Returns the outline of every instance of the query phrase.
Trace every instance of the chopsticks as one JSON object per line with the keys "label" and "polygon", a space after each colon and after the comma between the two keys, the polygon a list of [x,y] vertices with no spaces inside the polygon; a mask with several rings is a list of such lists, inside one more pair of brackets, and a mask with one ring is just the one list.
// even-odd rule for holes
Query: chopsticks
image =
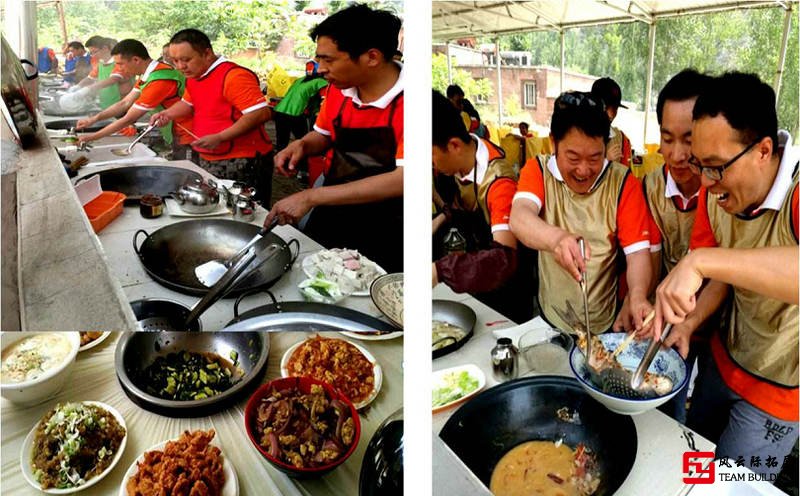
{"label": "chopsticks", "polygon": [[195,134],[184,126],[173,120],[172,122],[181,129],[187,133],[191,136],[196,139],[200,139],[200,137]]}
{"label": "chopsticks", "polygon": [[[636,331],[631,331],[625,338],[616,349],[612,352],[612,358],[615,358],[627,348],[633,340],[636,334]],[[641,328],[645,327],[651,323],[655,316],[655,310],[651,310],[644,320]]]}

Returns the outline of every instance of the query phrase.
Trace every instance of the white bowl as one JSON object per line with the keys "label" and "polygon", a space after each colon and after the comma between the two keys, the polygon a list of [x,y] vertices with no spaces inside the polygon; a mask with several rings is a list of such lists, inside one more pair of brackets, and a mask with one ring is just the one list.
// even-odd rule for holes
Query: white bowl
{"label": "white bowl", "polygon": [[[683,388],[688,380],[685,362],[674,349],[660,349],[647,371],[669,377],[673,383],[673,388],[671,392],[665,395],[650,399],[626,399],[604,393],[591,382],[586,367],[584,354],[576,344],[570,354],[570,365],[572,372],[589,395],[612,411],[623,415],[637,415],[653,409],[667,402]],[[633,373],[640,362],[649,344],[649,340],[635,341],[634,341],[616,358],[622,366]],[[626,333],[605,333],[598,336],[606,349],[613,352],[626,336]]]}
{"label": "white bowl", "polygon": [[31,464],[35,433],[42,419],[40,419],[26,437],[23,443],[20,460],[23,475],[26,481],[34,488],[48,494],[68,494],[78,492],[92,486],[98,482],[112,471],[121,458],[127,443],[128,433],[128,429],[124,419],[118,411],[109,405],[100,402],[92,401],[83,401],[82,404],[87,405],[93,405],[105,410],[110,413],[125,430],[125,434],[116,453],[111,463],[102,472],[91,479],[87,480],[85,484],[75,487],[63,489],[52,488],[48,489],[42,489],[34,476]]}
{"label": "white bowl", "polygon": [[[28,406],[38,404],[53,398],[63,386],[71,371],[80,347],[80,336],[78,332],[63,332],[62,334],[68,339],[71,345],[70,351],[61,364],[46,371],[36,379],[14,383],[0,383],[0,395],[13,403]],[[4,350],[9,346],[23,339],[40,333],[3,332],[0,336],[0,350]]]}

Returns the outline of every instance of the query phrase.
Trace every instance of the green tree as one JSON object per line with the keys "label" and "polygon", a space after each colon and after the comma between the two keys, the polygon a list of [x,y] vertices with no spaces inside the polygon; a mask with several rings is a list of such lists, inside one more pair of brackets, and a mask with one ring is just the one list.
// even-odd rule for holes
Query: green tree
{"label": "green tree", "polygon": [[[460,86],[464,91],[466,98],[474,102],[484,100],[493,95],[493,90],[490,82],[486,79],[473,79],[469,72],[453,67],[452,74],[452,83]],[[432,58],[432,88],[444,94],[449,84],[447,74],[447,60],[445,54],[434,54]]]}

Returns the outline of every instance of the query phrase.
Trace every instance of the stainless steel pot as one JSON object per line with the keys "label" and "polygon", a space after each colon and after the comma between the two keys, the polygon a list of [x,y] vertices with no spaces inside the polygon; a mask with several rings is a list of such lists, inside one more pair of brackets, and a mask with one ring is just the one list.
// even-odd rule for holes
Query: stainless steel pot
{"label": "stainless steel pot", "polygon": [[201,179],[194,178],[187,181],[177,190],[171,194],[184,212],[195,214],[202,214],[210,212],[216,209],[220,200],[220,196],[218,191],[216,182],[211,179],[205,182]]}

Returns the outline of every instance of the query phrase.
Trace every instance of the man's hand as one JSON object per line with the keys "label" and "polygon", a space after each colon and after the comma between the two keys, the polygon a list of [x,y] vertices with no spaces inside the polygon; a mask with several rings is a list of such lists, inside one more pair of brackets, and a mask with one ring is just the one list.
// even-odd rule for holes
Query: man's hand
{"label": "man's hand", "polygon": [[[680,324],[675,324],[664,342],[664,346],[668,348],[675,346],[679,354],[685,359],[688,355],[690,344],[690,339],[694,329]],[[661,331],[659,330],[658,334],[660,335]]]}
{"label": "man's hand", "polygon": [[654,321],[656,338],[660,336],[662,326],[664,322],[679,324],[685,320],[687,315],[696,308],[696,294],[702,284],[704,277],[697,268],[695,263],[698,252],[693,251],[682,259],[661,283],[656,291],[656,317]]}
{"label": "man's hand", "polygon": [[97,120],[96,114],[95,116],[91,116],[77,121],[75,128],[79,130],[92,125],[97,122],[98,118]]}
{"label": "man's hand", "polygon": [[606,154],[606,158],[610,161],[619,161],[622,156],[622,150],[621,145],[617,143],[612,145],[607,148]]}
{"label": "man's hand", "polygon": [[218,147],[223,141],[220,136],[218,132],[214,134],[210,134],[196,140],[191,143],[191,146],[196,149],[201,149],[212,150]]}
{"label": "man's hand", "polygon": [[300,139],[292,142],[285,148],[275,155],[274,162],[276,171],[283,176],[291,176],[297,173],[296,167],[298,163],[306,155],[304,147],[303,141]]}
{"label": "man's hand", "polygon": [[[552,249],[554,255],[557,263],[573,277],[577,282],[581,283],[581,274],[585,269],[586,265],[585,261],[581,256],[578,240],[579,236],[573,234],[565,231],[563,235],[557,239]],[[586,259],[590,258],[590,246],[585,242]]]}
{"label": "man's hand", "polygon": [[630,295],[630,322],[632,326],[632,330],[636,331],[639,338],[643,338],[652,334],[652,321],[646,325],[643,324],[647,316],[653,311],[653,307],[646,298]]}
{"label": "man's hand", "polygon": [[277,217],[280,225],[289,223],[295,224],[315,206],[312,200],[313,190],[307,189],[291,195],[275,203],[269,212],[264,222],[264,226],[269,225],[273,218]]}
{"label": "man's hand", "polygon": [[78,141],[77,146],[80,148],[84,143],[88,143],[94,141],[98,139],[96,133],[89,133],[91,134],[86,134],[79,136],[78,137]]}
{"label": "man's hand", "polygon": [[172,119],[165,109],[164,111],[159,112],[152,115],[149,121],[149,125],[154,125],[158,127],[162,127],[169,123]]}
{"label": "man's hand", "polygon": [[629,295],[626,295],[623,301],[620,311],[615,320],[612,326],[612,330],[615,332],[632,332],[635,328],[632,318],[631,312]]}

